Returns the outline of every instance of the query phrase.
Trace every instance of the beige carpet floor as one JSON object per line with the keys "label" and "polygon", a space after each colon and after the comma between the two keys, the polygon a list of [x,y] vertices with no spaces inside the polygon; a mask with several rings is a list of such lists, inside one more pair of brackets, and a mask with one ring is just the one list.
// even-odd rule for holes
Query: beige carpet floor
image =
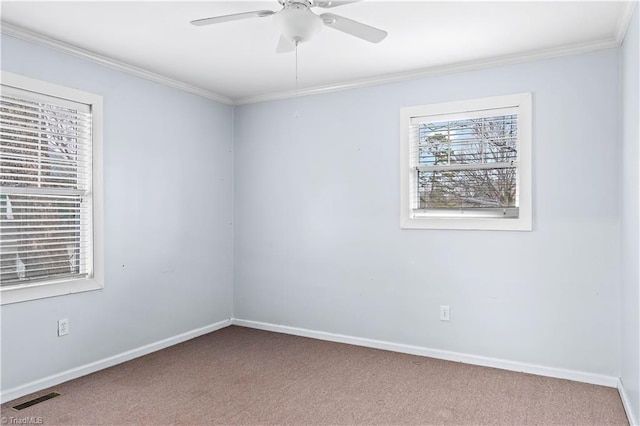
{"label": "beige carpet floor", "polygon": [[[2,406],[4,420],[31,418],[49,425],[200,424],[423,424],[585,425],[628,424],[617,389],[470,365],[236,327],[224,329],[13,401]],[[60,396],[17,412],[9,407],[52,391],[59,392]]]}

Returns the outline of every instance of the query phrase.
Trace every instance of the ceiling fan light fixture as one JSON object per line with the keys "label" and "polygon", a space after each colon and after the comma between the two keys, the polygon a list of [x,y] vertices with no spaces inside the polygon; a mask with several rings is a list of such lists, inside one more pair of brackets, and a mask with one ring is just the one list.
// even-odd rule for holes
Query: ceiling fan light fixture
{"label": "ceiling fan light fixture", "polygon": [[302,4],[294,4],[289,7],[282,10],[274,15],[274,21],[283,36],[294,44],[310,40],[312,36],[319,32],[323,23],[322,18],[310,11],[309,8]]}

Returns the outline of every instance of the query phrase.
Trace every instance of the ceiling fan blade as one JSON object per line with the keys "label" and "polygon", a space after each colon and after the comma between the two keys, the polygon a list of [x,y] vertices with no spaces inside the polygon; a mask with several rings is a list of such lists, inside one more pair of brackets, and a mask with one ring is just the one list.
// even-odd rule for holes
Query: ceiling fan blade
{"label": "ceiling fan blade", "polygon": [[280,54],[281,53],[286,53],[291,52],[295,50],[295,44],[288,40],[288,39],[281,35],[280,38],[279,42],[276,49],[276,53]]}
{"label": "ceiling fan blade", "polygon": [[362,0],[353,0],[349,1],[345,0],[346,1],[315,1],[313,5],[313,6],[323,8],[331,8],[340,6],[361,1]]}
{"label": "ceiling fan blade", "polygon": [[344,17],[330,13],[327,13],[320,15],[325,25],[327,26],[354,36],[373,43],[378,43],[386,37],[388,33],[382,30]]}
{"label": "ceiling fan blade", "polygon": [[190,23],[196,26],[201,26],[214,24],[238,20],[256,17],[264,17],[272,15],[277,12],[269,10],[261,10],[257,11],[254,11],[221,16],[207,18],[190,21],[192,22]]}

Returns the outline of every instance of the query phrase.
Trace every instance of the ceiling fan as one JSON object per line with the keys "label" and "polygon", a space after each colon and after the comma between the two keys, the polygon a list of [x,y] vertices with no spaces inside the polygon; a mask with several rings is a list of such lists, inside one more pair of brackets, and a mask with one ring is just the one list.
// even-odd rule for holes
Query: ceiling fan
{"label": "ceiling fan", "polygon": [[197,26],[208,25],[243,19],[258,17],[262,18],[272,16],[276,25],[281,30],[281,37],[276,52],[281,53],[293,51],[298,44],[310,40],[313,35],[320,31],[322,24],[372,43],[377,43],[386,38],[387,32],[377,28],[331,13],[316,14],[310,10],[315,7],[326,9],[360,1],[361,0],[341,1],[297,0],[277,0],[283,8],[279,11],[261,10],[194,20],[190,23]]}

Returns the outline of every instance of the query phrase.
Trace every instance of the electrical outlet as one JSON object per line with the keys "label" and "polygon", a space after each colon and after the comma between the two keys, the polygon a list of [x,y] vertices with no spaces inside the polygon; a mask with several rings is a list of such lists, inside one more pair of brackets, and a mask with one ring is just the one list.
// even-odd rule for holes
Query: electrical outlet
{"label": "electrical outlet", "polygon": [[69,332],[69,320],[67,319],[62,319],[58,320],[58,336],[63,336],[68,334]]}
{"label": "electrical outlet", "polygon": [[443,321],[450,321],[450,307],[447,305],[441,305],[440,308],[440,320]]}

